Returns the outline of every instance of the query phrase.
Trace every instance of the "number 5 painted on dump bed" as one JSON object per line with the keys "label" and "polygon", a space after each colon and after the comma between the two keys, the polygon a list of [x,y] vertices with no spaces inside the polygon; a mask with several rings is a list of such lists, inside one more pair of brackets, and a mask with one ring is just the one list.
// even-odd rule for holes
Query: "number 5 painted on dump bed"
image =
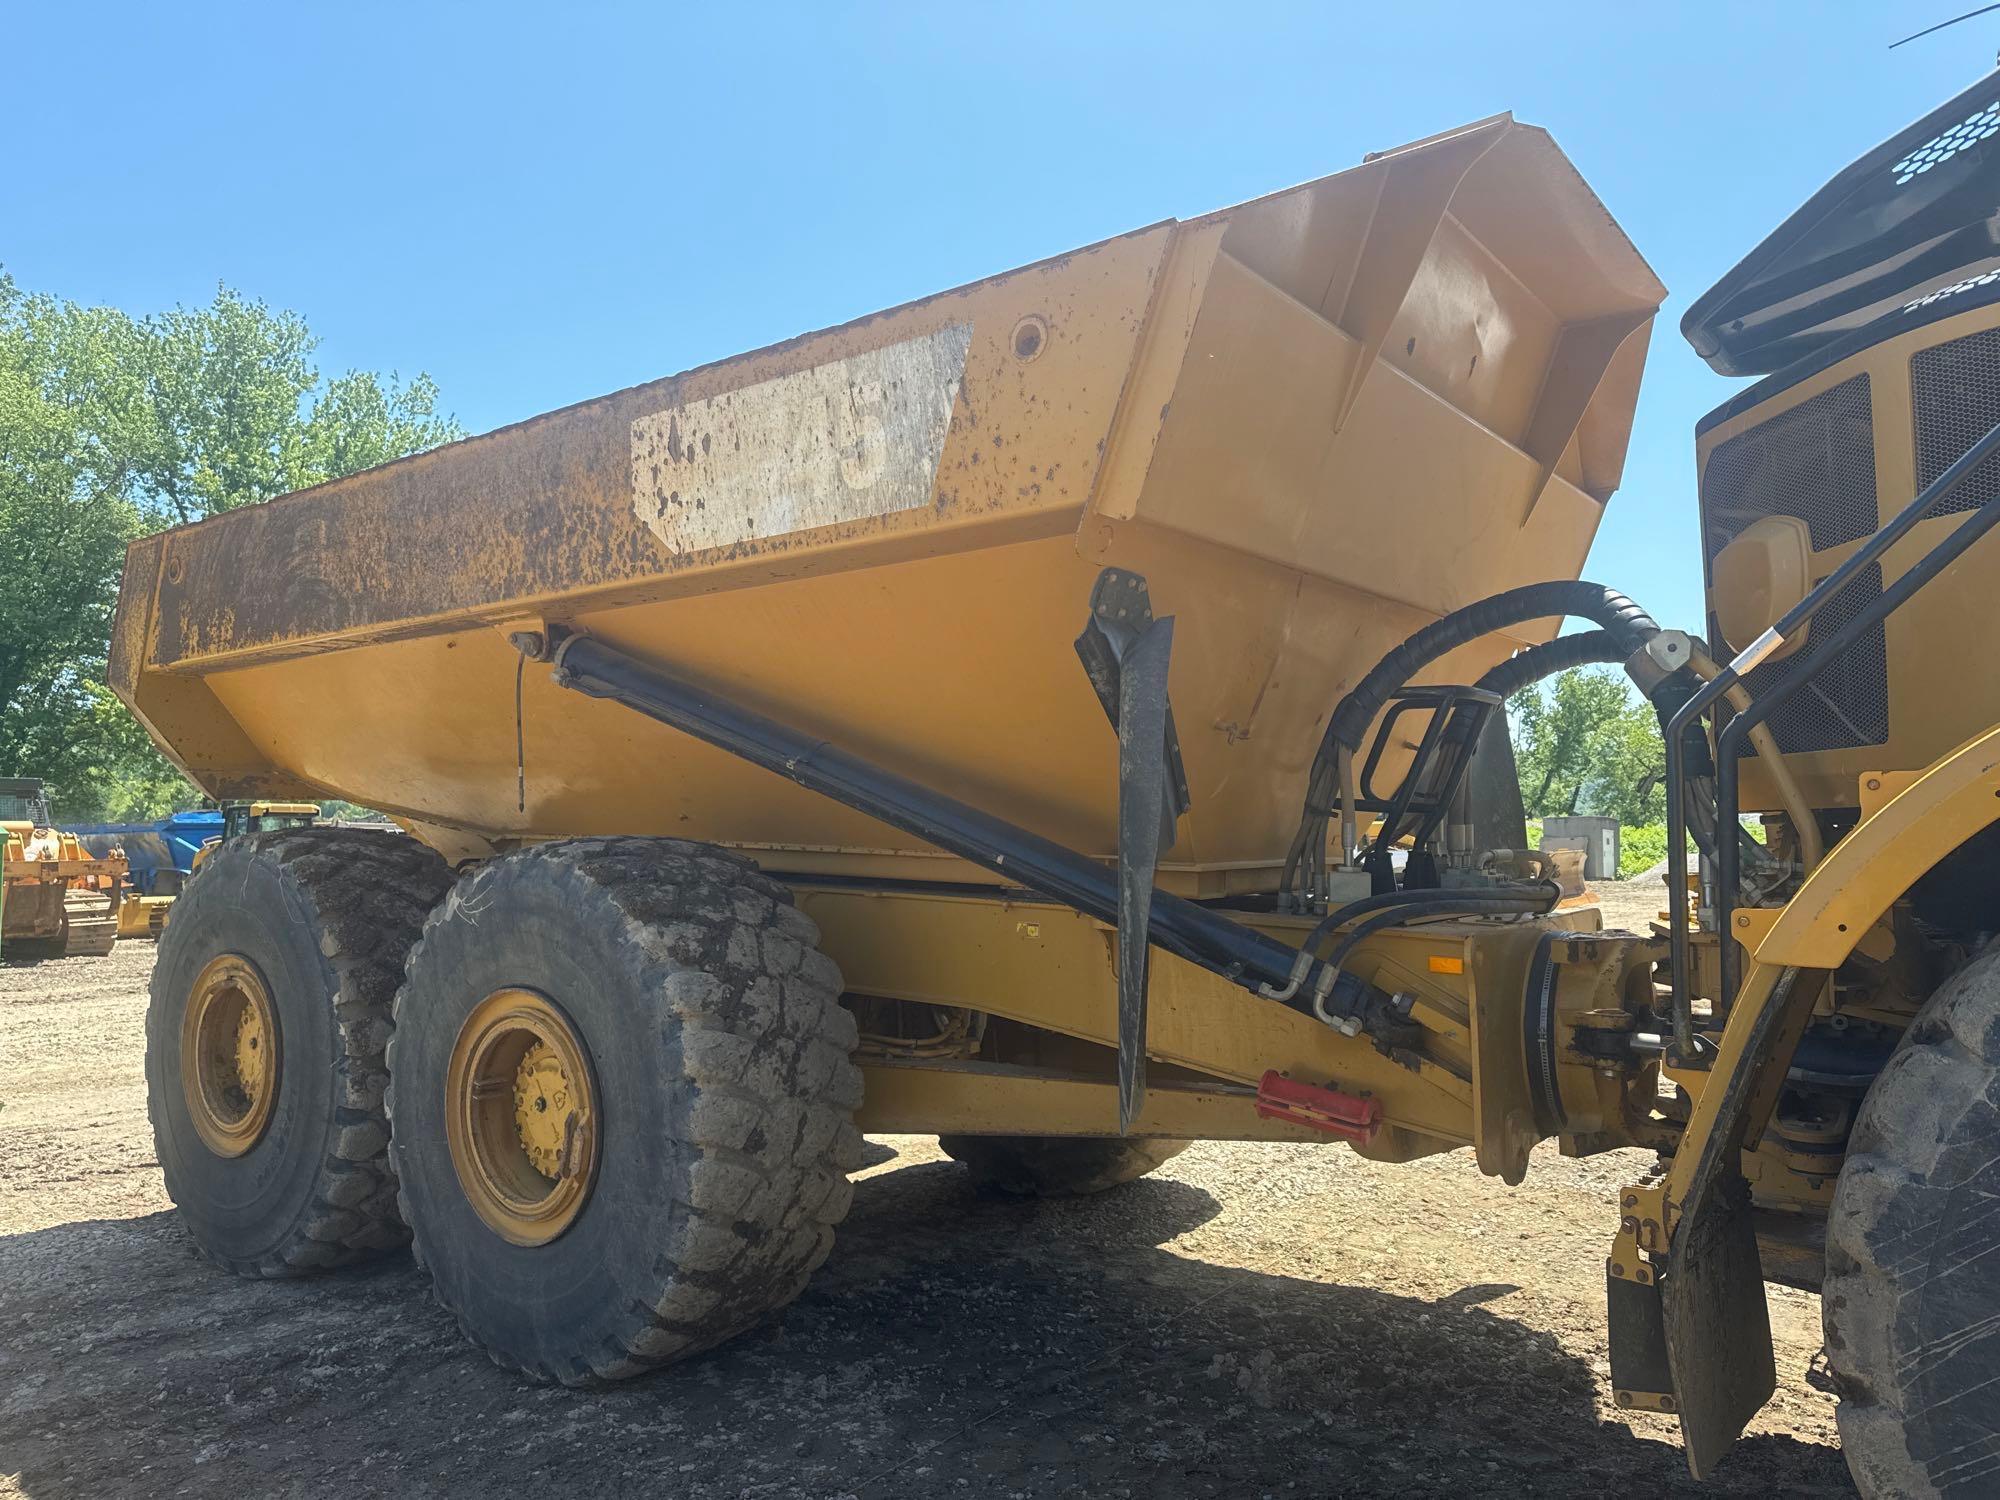
{"label": "number 5 painted on dump bed", "polygon": [[833,409],[839,434],[842,478],[850,491],[868,489],[878,484],[886,468],[888,455],[887,392],[878,381],[849,385],[847,402],[834,401]]}
{"label": "number 5 painted on dump bed", "polygon": [[672,551],[688,553],[926,506],[933,492],[970,344],[971,326],[955,323],[932,333],[640,417],[630,426],[634,514]]}

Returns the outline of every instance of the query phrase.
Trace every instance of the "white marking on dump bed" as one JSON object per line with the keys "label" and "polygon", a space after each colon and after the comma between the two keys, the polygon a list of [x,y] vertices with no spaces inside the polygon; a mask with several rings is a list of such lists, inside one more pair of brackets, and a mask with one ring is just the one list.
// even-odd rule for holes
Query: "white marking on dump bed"
{"label": "white marking on dump bed", "polygon": [[958,323],[919,337],[641,417],[630,426],[634,513],[674,552],[693,552],[921,507],[930,502],[970,344],[971,326]]}

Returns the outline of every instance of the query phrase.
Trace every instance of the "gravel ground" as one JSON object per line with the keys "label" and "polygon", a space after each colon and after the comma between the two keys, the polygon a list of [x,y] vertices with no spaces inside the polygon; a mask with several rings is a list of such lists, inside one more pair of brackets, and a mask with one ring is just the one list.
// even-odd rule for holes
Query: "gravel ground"
{"label": "gravel ground", "polygon": [[[802,1300],[747,1338],[673,1370],[603,1393],[538,1388],[503,1374],[467,1345],[404,1254],[359,1271],[287,1283],[239,1282],[198,1259],[167,1207],[146,1124],[141,1051],[149,943],[121,943],[112,958],[0,967],[0,1495],[477,1494],[519,1485],[582,1496],[652,1490],[690,1497],[1441,1495],[1646,1496],[1692,1492],[1671,1424],[1611,1407],[1603,1334],[1602,1264],[1617,1186],[1642,1164],[1629,1152],[1575,1163],[1544,1152],[1522,1191],[1480,1177],[1464,1152],[1403,1168],[1377,1168],[1336,1147],[1199,1144],[1146,1180],[1097,1199],[1025,1205],[978,1198],[928,1138],[879,1138],[834,1256]],[[1707,1493],[1764,1497],[1849,1494],[1829,1401],[1802,1379],[1819,1341],[1816,1298],[1772,1288],[1781,1389]],[[1613,888],[1606,894],[1642,914],[1658,893]]]}

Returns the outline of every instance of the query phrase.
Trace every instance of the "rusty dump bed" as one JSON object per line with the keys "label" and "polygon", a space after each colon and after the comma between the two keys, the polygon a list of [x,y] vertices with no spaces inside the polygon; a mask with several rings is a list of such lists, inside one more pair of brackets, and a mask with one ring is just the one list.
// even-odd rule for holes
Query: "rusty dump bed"
{"label": "rusty dump bed", "polygon": [[[1157,609],[1179,617],[1171,686],[1194,802],[1162,884],[1209,892],[1266,881],[1296,825],[1306,770],[1331,704],[1386,649],[1437,614],[1510,585],[1577,573],[1620,472],[1660,284],[1545,132],[1500,116],[1369,160],[1352,170],[1190,222],[1171,221],[853,322],[133,544],[112,643],[113,683],[165,750],[213,797],[334,796],[382,809],[456,859],[547,836],[612,831],[679,835],[750,847],[775,869],[955,878],[969,871],[910,837],[612,705],[562,692],[535,668],[524,682],[525,809],[517,805],[514,630],[550,622],[578,628],[962,799],[1095,855],[1115,850],[1115,742],[1071,646],[1100,566],[1144,572]],[[1490,641],[1440,665],[1433,677],[1466,680],[1510,647]]]}

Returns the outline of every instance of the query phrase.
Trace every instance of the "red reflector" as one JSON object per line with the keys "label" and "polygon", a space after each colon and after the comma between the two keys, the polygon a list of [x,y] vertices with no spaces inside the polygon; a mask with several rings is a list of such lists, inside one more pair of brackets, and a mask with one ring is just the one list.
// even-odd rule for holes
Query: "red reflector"
{"label": "red reflector", "polygon": [[1261,1117],[1283,1119],[1310,1126],[1361,1144],[1372,1141],[1381,1127],[1382,1110],[1379,1101],[1292,1080],[1273,1070],[1264,1074],[1257,1093],[1256,1112]]}

